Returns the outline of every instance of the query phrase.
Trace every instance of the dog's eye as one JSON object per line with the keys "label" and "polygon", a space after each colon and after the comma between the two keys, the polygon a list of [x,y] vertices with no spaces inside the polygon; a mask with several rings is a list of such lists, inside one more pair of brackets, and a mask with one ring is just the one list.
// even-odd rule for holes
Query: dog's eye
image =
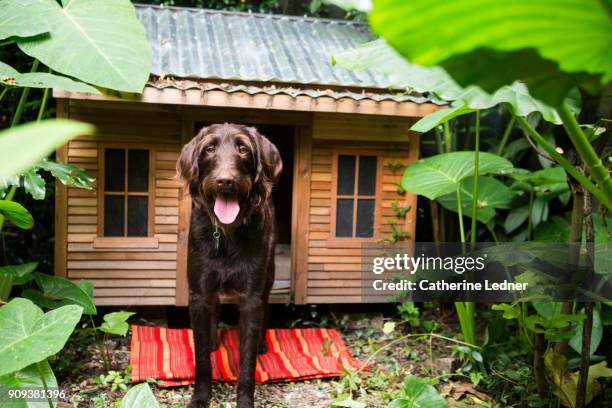
{"label": "dog's eye", "polygon": [[245,145],[241,145],[238,147],[239,153],[244,154],[248,153],[248,149]]}
{"label": "dog's eye", "polygon": [[215,146],[208,146],[207,148],[206,146],[205,152],[209,154],[213,154],[215,151]]}

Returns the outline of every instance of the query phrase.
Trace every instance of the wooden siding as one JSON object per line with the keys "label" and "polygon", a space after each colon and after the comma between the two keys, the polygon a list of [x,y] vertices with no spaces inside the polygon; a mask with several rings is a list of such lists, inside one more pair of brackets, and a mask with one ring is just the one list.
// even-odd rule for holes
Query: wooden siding
{"label": "wooden siding", "polygon": [[[177,110],[162,107],[144,106],[139,109],[131,106],[129,110],[116,103],[104,105],[71,101],[67,108],[69,117],[95,124],[98,130],[96,136],[82,137],[70,142],[67,147],[66,157],[69,162],[84,168],[93,177],[98,178],[98,157],[100,145],[111,143],[118,147],[122,143],[151,148],[154,169],[153,236],[158,243],[147,247],[105,244],[102,248],[93,244],[98,235],[97,224],[100,216],[96,191],[67,188],[67,238],[65,276],[73,280],[86,279],[93,280],[95,301],[99,305],[175,305],[179,200],[179,185],[173,178],[175,174],[175,163],[180,150],[181,119]],[[127,242],[131,238],[118,238]]]}
{"label": "wooden siding", "polygon": [[[418,157],[418,135],[409,134],[410,121],[404,119],[373,117],[366,118],[343,115],[315,115],[312,147],[309,210],[306,303],[361,303],[361,246],[363,242],[374,242],[389,236],[391,231],[390,220],[396,220],[395,228],[409,232],[409,242],[414,240],[416,205],[416,198],[413,194],[398,195],[397,186],[406,165]],[[333,212],[334,208],[332,189],[334,185],[334,155],[344,151],[350,154],[371,154],[375,152],[382,161],[382,174],[377,174],[377,197],[375,209],[374,237],[368,240],[353,238],[334,238],[335,229]],[[404,219],[397,219],[391,207],[395,199],[400,206],[408,204],[413,206]],[[391,162],[398,162],[405,166],[394,174],[386,165]],[[354,141],[347,145],[348,138]]]}

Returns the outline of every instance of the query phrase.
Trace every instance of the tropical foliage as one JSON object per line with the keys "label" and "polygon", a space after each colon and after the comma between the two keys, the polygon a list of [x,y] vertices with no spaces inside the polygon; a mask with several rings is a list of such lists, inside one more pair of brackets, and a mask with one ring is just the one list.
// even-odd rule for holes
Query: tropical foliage
{"label": "tropical foliage", "polygon": [[[594,241],[596,235],[609,243],[610,235],[605,218],[612,205],[612,181],[602,161],[610,153],[605,149],[607,137],[601,123],[579,124],[577,118],[581,109],[580,92],[596,93],[612,80],[612,57],[609,52],[612,35],[612,20],[604,2],[570,0],[561,6],[551,1],[498,2],[483,0],[454,2],[378,0],[373,2],[333,2],[341,6],[349,6],[367,13],[372,29],[382,38],[333,56],[332,62],[354,70],[370,69],[385,74],[394,86],[427,94],[447,102],[449,107],[422,118],[412,127],[413,131],[433,133],[439,154],[420,160],[407,168],[402,183],[403,189],[438,202],[444,209],[432,206],[432,213],[441,212],[434,219],[444,225],[433,226],[434,231],[441,231],[434,239],[444,241],[458,239],[462,241],[490,240],[519,242],[532,239]],[[610,306],[572,303],[539,303],[523,299],[512,304],[495,305],[492,309],[503,311],[504,319],[516,319],[519,339],[533,349],[534,375],[541,403],[552,392],[564,406],[582,407],[593,399],[598,389],[596,378],[610,376],[611,370],[602,365],[590,365],[590,356],[598,347],[602,322],[596,310]],[[456,307],[465,342],[476,345],[475,304],[461,301]],[[507,121],[505,129],[485,138],[490,152],[482,152],[483,117],[492,115]],[[536,151],[540,168],[530,169],[514,166],[531,146]],[[581,357],[578,371],[573,371],[568,365],[568,343]],[[562,134],[554,127],[562,123],[570,147],[567,152],[557,147]],[[449,212],[457,214],[458,232],[452,228]],[[525,138],[513,139],[518,124]],[[470,218],[469,238],[464,227],[464,217]],[[571,223],[562,215],[571,207]],[[593,218],[602,219],[595,234]],[[576,163],[586,166],[587,172],[578,171]],[[583,347],[583,337],[590,340],[588,347]],[[589,234],[582,235],[585,223]]]}

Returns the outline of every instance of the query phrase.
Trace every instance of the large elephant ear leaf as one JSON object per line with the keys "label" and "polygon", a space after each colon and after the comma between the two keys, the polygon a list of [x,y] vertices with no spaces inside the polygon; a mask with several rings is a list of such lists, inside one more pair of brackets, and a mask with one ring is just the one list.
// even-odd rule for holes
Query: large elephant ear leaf
{"label": "large elephant ear leaf", "polygon": [[49,27],[49,35],[16,39],[17,43],[21,50],[32,57],[38,59],[47,66],[58,72],[101,87],[128,92],[142,92],[150,73],[151,59],[151,52],[144,28],[136,17],[134,7],[129,0],[108,0],[102,1],[80,0],[63,1],[61,6],[56,0],[25,0],[31,7],[44,15]]}
{"label": "large elephant ear leaf", "polygon": [[0,376],[22,369],[30,365],[41,361],[59,352],[63,347],[80,319],[82,312],[82,308],[75,305],[68,305],[44,314],[41,309],[36,306],[29,300],[21,298],[17,298],[0,308],[0,366]]}
{"label": "large elephant ear leaf", "polygon": [[[46,389],[51,390],[57,390],[58,386],[57,381],[49,362],[45,360],[28,366],[22,369],[0,377],[0,396],[1,400],[6,400],[7,395],[5,393],[9,390],[22,391],[24,396],[27,396],[33,389],[40,390]],[[4,406],[8,408],[49,408],[48,401],[34,400],[27,401],[25,398],[16,398]],[[55,408],[57,398],[50,398]]]}
{"label": "large elephant ear leaf", "polygon": [[[332,55],[332,63],[359,72],[367,70],[380,73],[386,76],[392,86],[403,87],[420,92],[428,92],[443,100],[451,102],[456,101],[454,105],[461,110],[457,113],[468,113],[467,109],[486,109],[502,103],[508,104],[514,113],[521,116],[525,116],[533,112],[539,112],[544,120],[557,124],[561,122],[556,110],[531,96],[525,84],[519,82],[515,82],[489,93],[477,86],[469,85],[462,87],[440,66],[427,67],[411,63],[400,55],[381,38],[352,49]],[[579,97],[576,91],[571,91],[568,100],[573,111],[579,110],[576,102]],[[415,125],[417,131],[425,131],[417,128],[429,129],[427,122],[432,120],[425,117]],[[460,109],[461,101],[465,106]]]}
{"label": "large elephant ear leaf", "polygon": [[54,88],[61,89],[72,92],[85,92],[99,94],[100,92],[95,88],[82,82],[76,81],[70,78],[45,72],[37,72],[21,73],[5,63],[0,62],[0,83],[9,86],[35,88]]}
{"label": "large elephant ear leaf", "polygon": [[0,39],[16,36],[21,37],[30,37],[48,32],[48,25],[43,16],[35,8],[31,8],[29,2],[22,0],[0,0]]}
{"label": "large elephant ear leaf", "polygon": [[81,306],[85,315],[95,315],[97,312],[91,295],[90,297],[91,289],[88,284],[78,285],[69,280],[63,278],[40,273],[35,273],[35,279],[44,296],[51,300],[58,299],[57,306],[69,304],[75,304]]}
{"label": "large elephant ear leaf", "polygon": [[[408,167],[402,178],[402,188],[414,194],[422,195],[432,200],[455,191],[459,188],[459,183],[464,179],[473,175],[475,170],[474,151],[463,151],[442,154],[423,159],[413,163]],[[501,157],[491,153],[481,152],[479,156],[479,174],[502,174],[513,168],[512,163]]]}
{"label": "large elephant ear leaf", "polygon": [[516,0],[511,2],[490,0],[468,0],[449,2],[433,0],[408,1],[400,0],[377,0],[370,15],[370,22],[375,32],[380,35],[401,54],[413,63],[428,66],[443,66],[460,85],[474,84],[491,93],[518,80],[526,84],[533,96],[552,106],[559,106],[571,88],[579,84],[590,86],[594,81],[604,85],[612,79],[612,56],[610,52],[612,33],[612,16],[607,2],[595,0],[566,0],[562,7],[553,1]]}
{"label": "large elephant ear leaf", "polygon": [[77,136],[92,134],[95,128],[91,125],[75,121],[59,119],[21,125],[7,130],[0,131],[0,178],[17,174],[29,169],[38,161],[47,156],[58,146]]}
{"label": "large elephant ear leaf", "polygon": [[[486,176],[478,176],[477,220],[486,224],[496,215],[496,209],[509,209],[516,193],[512,191],[503,183],[492,177]],[[470,218],[473,201],[473,177],[469,177],[460,182],[460,192],[462,208],[462,213]],[[456,193],[452,193],[441,197],[437,200],[443,206],[451,211],[458,212],[458,206]]]}

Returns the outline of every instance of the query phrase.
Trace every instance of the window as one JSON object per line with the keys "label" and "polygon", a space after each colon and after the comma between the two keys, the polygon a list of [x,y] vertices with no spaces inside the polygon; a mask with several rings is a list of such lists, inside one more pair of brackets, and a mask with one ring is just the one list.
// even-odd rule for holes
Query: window
{"label": "window", "polygon": [[103,207],[103,220],[100,226],[102,235],[106,237],[146,237],[152,235],[150,228],[151,189],[150,182],[150,151],[146,149],[103,148],[103,187],[101,203]]}
{"label": "window", "polygon": [[337,170],[336,215],[335,236],[343,238],[348,237],[366,238],[374,236],[374,223],[377,169],[377,157],[363,155],[337,155]]}

